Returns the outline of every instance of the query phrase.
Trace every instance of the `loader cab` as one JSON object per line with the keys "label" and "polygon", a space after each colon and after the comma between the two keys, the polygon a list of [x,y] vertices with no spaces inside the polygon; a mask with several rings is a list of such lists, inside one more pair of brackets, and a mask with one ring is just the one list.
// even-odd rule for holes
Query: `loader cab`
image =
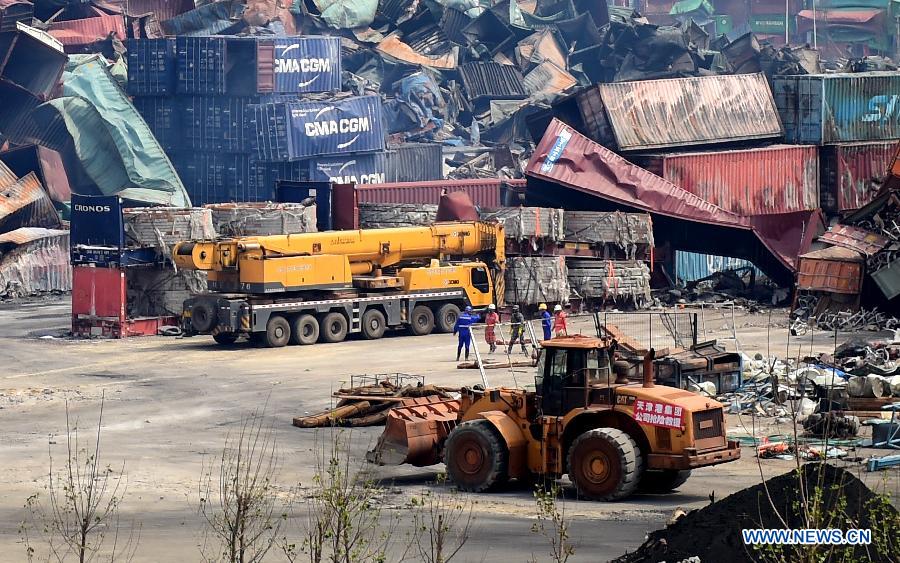
{"label": "loader cab", "polygon": [[538,404],[544,416],[562,416],[574,409],[587,407],[593,404],[601,404],[608,402],[611,371],[607,350],[602,340],[582,337],[564,337],[542,342],[542,350],[539,358],[535,382]]}

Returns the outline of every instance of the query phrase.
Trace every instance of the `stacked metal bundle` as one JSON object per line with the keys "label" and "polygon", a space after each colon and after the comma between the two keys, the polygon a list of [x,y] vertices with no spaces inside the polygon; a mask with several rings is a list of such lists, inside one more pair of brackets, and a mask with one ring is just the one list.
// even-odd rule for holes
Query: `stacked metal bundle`
{"label": "stacked metal bundle", "polygon": [[585,299],[596,298],[613,301],[630,300],[639,307],[650,301],[650,273],[646,264],[638,261],[622,261],[582,259],[569,259],[567,263],[568,269],[568,281],[574,293]]}
{"label": "stacked metal bundle", "polygon": [[63,292],[72,290],[72,270],[68,263],[69,253],[69,231],[34,227],[24,227],[0,235],[0,297],[9,298],[23,297],[48,292]]}
{"label": "stacked metal bundle", "polygon": [[129,271],[127,291],[128,317],[140,317],[178,316],[182,314],[184,301],[193,295],[207,291],[207,272],[154,268],[136,268]]}
{"label": "stacked metal bundle", "polygon": [[209,210],[200,208],[182,208],[158,207],[156,208],[139,208],[125,209],[123,213],[127,246],[148,247],[156,248],[159,253],[168,256],[174,244],[181,241],[201,239],[214,239],[217,233],[213,227],[212,216]]}
{"label": "stacked metal bundle", "polygon": [[564,215],[565,240],[595,244],[609,244],[619,247],[624,253],[626,258],[632,260],[650,257],[641,255],[644,249],[653,248],[653,234],[650,214],[636,213],[579,211],[565,210]]}
{"label": "stacked metal bundle", "polygon": [[316,204],[294,203],[222,203],[206,205],[206,209],[212,213],[212,223],[219,236],[229,237],[248,236],[262,236],[282,234],[317,232]]}
{"label": "stacked metal bundle", "polygon": [[563,222],[564,216],[564,211],[559,209],[532,207],[511,207],[496,209],[484,209],[479,214],[482,221],[497,221],[504,224],[507,239],[521,240],[542,239],[553,241],[563,240],[564,236]]}
{"label": "stacked metal bundle", "polygon": [[369,229],[432,225],[436,221],[438,205],[434,204],[403,204],[359,203],[359,222],[360,228]]}
{"label": "stacked metal bundle", "polygon": [[567,269],[565,259],[560,256],[541,256],[537,257],[511,257],[506,260],[505,289],[505,300],[506,304],[535,305],[544,302],[557,303],[568,302],[570,293]]}

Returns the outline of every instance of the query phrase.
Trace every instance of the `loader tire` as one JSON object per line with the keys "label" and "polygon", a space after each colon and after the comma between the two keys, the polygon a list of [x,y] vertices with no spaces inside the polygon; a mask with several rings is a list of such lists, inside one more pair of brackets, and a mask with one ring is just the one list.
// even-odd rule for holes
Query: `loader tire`
{"label": "loader tire", "polygon": [[435,316],[435,331],[439,333],[452,333],[460,314],[460,310],[459,307],[451,303],[447,303],[439,307]]}
{"label": "loader tire", "polygon": [[291,340],[291,344],[304,345],[310,345],[315,343],[319,339],[320,331],[319,321],[312,314],[302,314],[295,317],[292,322]]}
{"label": "loader tire", "polygon": [[240,334],[231,332],[221,332],[213,335],[214,341],[221,345],[229,345],[234,344],[237,340]]}
{"label": "loader tire", "polygon": [[613,501],[628,497],[636,490],[643,471],[643,458],[635,441],[626,433],[618,429],[610,428],[601,428],[588,431],[580,435],[571,445],[568,455],[568,471],[570,480],[574,483],[579,496],[590,500]]}
{"label": "loader tire", "polygon": [[362,334],[365,339],[379,339],[384,335],[386,328],[386,319],[384,314],[378,309],[367,309],[363,315],[361,321],[361,330]]}
{"label": "loader tire", "polygon": [[336,312],[330,312],[321,319],[320,326],[320,341],[324,343],[337,343],[343,341],[346,337],[348,333],[348,326],[347,319],[343,314]]}
{"label": "loader tire", "polygon": [[272,315],[269,319],[266,325],[265,340],[265,344],[271,348],[284,347],[289,343],[291,336],[291,328],[286,318],[280,315]]}
{"label": "loader tire", "polygon": [[412,311],[409,320],[409,329],[411,333],[416,336],[429,335],[434,329],[435,323],[434,314],[429,307],[422,305],[417,305]]}
{"label": "loader tire", "polygon": [[480,492],[488,490],[507,481],[509,455],[507,447],[498,431],[487,420],[476,420],[460,424],[451,432],[447,440],[445,450],[445,461],[448,475],[460,490],[472,492]]}
{"label": "loader tire", "polygon": [[640,480],[639,487],[640,491],[651,493],[665,493],[670,492],[678,488],[686,482],[691,475],[691,470],[646,470]]}

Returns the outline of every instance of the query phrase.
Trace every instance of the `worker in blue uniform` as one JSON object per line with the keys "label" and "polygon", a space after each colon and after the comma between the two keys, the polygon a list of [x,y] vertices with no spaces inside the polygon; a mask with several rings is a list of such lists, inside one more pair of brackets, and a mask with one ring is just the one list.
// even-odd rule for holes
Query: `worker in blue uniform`
{"label": "worker in blue uniform", "polygon": [[456,361],[459,361],[463,346],[465,349],[465,359],[468,360],[471,340],[471,325],[478,321],[478,317],[474,314],[471,306],[467,306],[464,312],[458,316],[453,332],[454,335],[458,335],[458,344]]}
{"label": "worker in blue uniform", "polygon": [[548,310],[546,303],[541,303],[538,308],[540,313],[541,320],[541,324],[543,331],[543,339],[547,340],[551,339],[551,335],[552,317]]}

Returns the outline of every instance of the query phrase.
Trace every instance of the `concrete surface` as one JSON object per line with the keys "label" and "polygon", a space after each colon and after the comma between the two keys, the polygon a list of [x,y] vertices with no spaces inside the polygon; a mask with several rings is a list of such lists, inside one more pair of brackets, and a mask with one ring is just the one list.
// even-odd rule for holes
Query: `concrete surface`
{"label": "concrete surface", "polygon": [[[201,521],[197,513],[198,484],[204,465],[221,452],[226,433],[239,425],[241,417],[264,406],[275,428],[282,462],[279,485],[312,487],[316,447],[328,438],[327,432],[292,428],[291,417],[327,408],[331,392],[348,383],[351,374],[401,372],[425,375],[429,383],[452,386],[479,383],[478,371],[455,369],[455,337],[445,335],[389,337],[379,341],[354,340],[339,344],[274,350],[254,348],[245,343],[223,348],[207,337],[181,338],[152,337],[117,341],[75,341],[62,337],[69,324],[67,299],[0,305],[0,464],[5,474],[0,490],[0,561],[25,561],[17,529],[25,514],[22,506],[29,495],[41,491],[46,481],[50,454],[58,464],[65,454],[65,403],[82,428],[95,427],[101,397],[105,397],[101,457],[115,468],[125,464],[127,493],[122,506],[124,519],[142,523],[140,543],[135,562],[198,561]],[[766,478],[792,469],[792,461],[765,460],[760,465],[747,447],[740,462],[701,469],[675,494],[639,495],[623,502],[607,504],[578,501],[568,489],[563,500],[577,550],[571,561],[604,561],[640,546],[647,532],[660,527],[676,508],[697,508],[759,481],[761,472]],[[535,555],[540,561],[546,545],[530,531],[534,509],[530,490],[512,488],[493,494],[476,495],[476,532],[463,550],[462,561],[525,561]],[[755,314],[739,314],[736,322],[744,351],[783,356],[833,349],[831,335],[817,335],[787,343],[785,312]],[[383,501],[394,511],[432,482],[442,467],[368,467],[372,475],[388,487]],[[729,416],[729,433],[744,433],[758,423],[757,435],[787,432],[789,425]],[[352,456],[358,461],[379,435],[380,427],[353,431]],[[872,485],[898,493],[897,469],[875,475],[860,474]],[[491,384],[511,383],[508,372],[491,370]],[[591,322],[574,321],[575,329],[592,333]],[[520,383],[533,377],[525,368],[515,378]],[[286,530],[299,535],[299,522],[291,521]],[[711,323],[728,333],[727,325]]]}

